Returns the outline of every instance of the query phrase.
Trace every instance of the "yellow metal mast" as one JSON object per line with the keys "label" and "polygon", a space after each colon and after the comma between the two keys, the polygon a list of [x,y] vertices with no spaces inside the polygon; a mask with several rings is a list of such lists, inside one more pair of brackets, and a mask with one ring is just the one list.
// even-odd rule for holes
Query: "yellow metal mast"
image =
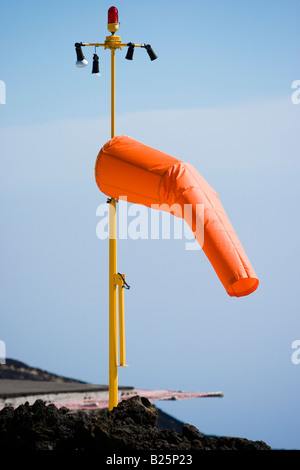
{"label": "yellow metal mast", "polygon": [[[126,367],[125,354],[125,329],[124,306],[124,288],[130,288],[125,280],[125,275],[117,272],[117,200],[110,197],[107,201],[109,204],[109,411],[118,405],[118,329],[117,304],[117,300],[119,305],[119,337],[120,359],[119,366]],[[156,56],[150,45],[146,45],[129,43],[122,44],[120,37],[115,35],[116,31],[119,29],[118,16],[118,11],[115,7],[111,7],[108,11],[108,22],[107,27],[111,34],[106,39],[104,43],[76,43],[75,45],[77,56],[77,66],[82,67],[86,66],[87,62],[83,55],[81,47],[86,46],[103,47],[111,50],[111,138],[115,138],[115,50],[126,46],[131,47],[132,55],[125,58],[132,59],[133,47],[145,47],[152,61]],[[119,293],[117,299],[117,288]]]}
{"label": "yellow metal mast", "polygon": [[118,342],[117,333],[117,286],[115,282],[115,278],[117,273],[117,228],[116,199],[110,199],[109,202],[109,410],[113,409],[118,404],[118,383],[117,360],[117,340]]}
{"label": "yellow metal mast", "polygon": [[[117,308],[117,286],[119,290],[119,328],[120,350],[120,366],[125,366],[125,346],[124,311],[123,276],[119,276],[117,272],[117,200],[113,198],[108,200],[109,204],[109,411],[118,405],[118,341]],[[111,49],[111,138],[115,138],[115,50],[122,48],[121,39],[115,33],[119,27],[119,23],[108,23],[108,28],[111,33],[106,39],[104,47]]]}
{"label": "yellow metal mast", "polygon": [[[118,368],[117,360],[118,354],[117,350],[118,342],[117,315],[117,285],[116,281],[117,271],[117,203],[116,199],[112,198],[108,200],[109,204],[109,411],[118,405]],[[115,138],[115,50],[119,38],[114,35],[117,26],[113,24],[109,27],[112,35],[106,38],[106,47],[109,47],[111,51],[111,138]],[[121,285],[118,289],[122,289]],[[124,308],[123,313],[124,316]]]}

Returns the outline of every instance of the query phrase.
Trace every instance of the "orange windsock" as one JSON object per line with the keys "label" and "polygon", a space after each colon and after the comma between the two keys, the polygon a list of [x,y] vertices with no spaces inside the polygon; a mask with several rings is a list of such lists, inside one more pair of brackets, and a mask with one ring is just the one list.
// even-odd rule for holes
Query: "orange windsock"
{"label": "orange windsock", "polygon": [[[116,199],[127,198],[128,202],[145,205],[151,208],[161,208],[179,217],[183,217],[192,229],[198,242],[209,260],[220,280],[229,295],[238,297],[248,295],[257,289],[259,281],[223,207],[217,194],[213,189],[196,170],[193,166],[134,140],[126,136],[117,136],[106,143],[100,151],[97,158],[95,168],[95,179],[100,190],[108,196]],[[185,205],[192,207],[192,216],[186,214]],[[199,216],[198,205],[203,205],[204,209]]]}

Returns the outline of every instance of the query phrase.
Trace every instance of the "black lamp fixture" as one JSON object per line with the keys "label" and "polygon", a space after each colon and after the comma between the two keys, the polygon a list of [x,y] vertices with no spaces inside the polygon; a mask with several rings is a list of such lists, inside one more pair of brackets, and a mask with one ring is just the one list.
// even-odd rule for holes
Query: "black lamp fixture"
{"label": "black lamp fixture", "polygon": [[128,50],[126,56],[124,57],[128,60],[132,60],[133,58],[134,49],[135,45],[132,43],[130,42],[126,45],[128,46]]}
{"label": "black lamp fixture", "polygon": [[151,60],[152,61],[158,58],[157,57],[157,56],[153,50],[150,44],[144,44],[143,47],[146,48],[148,54]]}
{"label": "black lamp fixture", "polygon": [[95,53],[94,52],[93,59],[92,74],[98,74],[96,75],[100,76],[99,67],[99,56]]}
{"label": "black lamp fixture", "polygon": [[82,43],[75,43],[76,56],[77,56],[76,66],[80,68],[84,67],[88,65],[88,61],[86,60],[82,51]]}

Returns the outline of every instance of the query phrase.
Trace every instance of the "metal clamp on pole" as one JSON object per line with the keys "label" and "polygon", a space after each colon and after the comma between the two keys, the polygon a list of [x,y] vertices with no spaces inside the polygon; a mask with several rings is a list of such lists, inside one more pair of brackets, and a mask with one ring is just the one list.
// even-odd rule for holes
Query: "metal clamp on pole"
{"label": "metal clamp on pole", "polygon": [[124,303],[124,292],[123,288],[129,289],[131,287],[126,283],[124,274],[117,273],[114,277],[114,281],[116,286],[118,286],[118,290],[119,322],[119,345],[120,353],[119,367],[127,367],[125,356],[125,326]]}
{"label": "metal clamp on pole", "polygon": [[130,287],[126,281],[125,280],[125,275],[118,273],[118,274],[122,279],[123,283],[122,288],[128,289],[129,291]]}

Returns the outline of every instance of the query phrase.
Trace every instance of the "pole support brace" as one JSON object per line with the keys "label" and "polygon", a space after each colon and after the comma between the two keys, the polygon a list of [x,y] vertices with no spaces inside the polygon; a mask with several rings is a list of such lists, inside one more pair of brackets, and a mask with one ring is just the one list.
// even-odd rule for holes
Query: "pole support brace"
{"label": "pole support brace", "polygon": [[120,350],[119,355],[120,355],[119,359],[119,363],[118,367],[127,367],[125,356],[125,326],[124,303],[124,292],[123,288],[129,289],[130,286],[126,283],[124,274],[118,273],[114,275],[114,283],[116,287],[117,285],[118,291],[119,317],[119,348]]}

